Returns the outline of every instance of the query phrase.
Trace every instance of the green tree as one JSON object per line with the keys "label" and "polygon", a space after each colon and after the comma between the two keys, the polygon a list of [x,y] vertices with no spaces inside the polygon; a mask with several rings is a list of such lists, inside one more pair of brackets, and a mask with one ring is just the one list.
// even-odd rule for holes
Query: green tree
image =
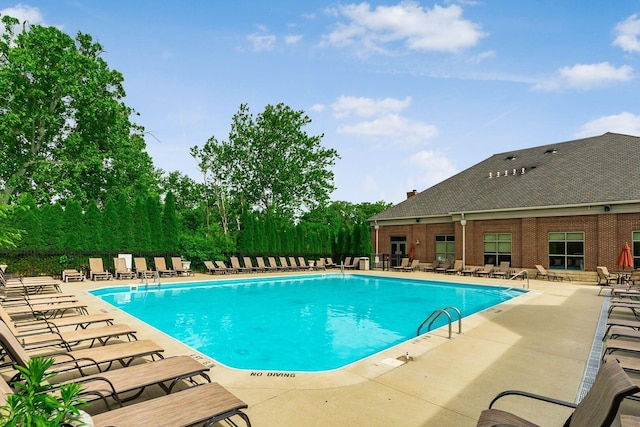
{"label": "green tree", "polygon": [[[15,248],[18,241],[20,240],[22,231],[16,228],[13,223],[14,213],[19,210],[12,206],[10,206],[0,203],[0,248],[4,249]],[[22,212],[25,208],[20,208]]]}
{"label": "green tree", "polygon": [[109,251],[119,251],[124,249],[120,247],[121,242],[119,218],[116,203],[112,197],[109,197],[104,208],[102,218],[101,237],[102,247],[98,249]]}
{"label": "green tree", "polygon": [[161,205],[158,197],[150,195],[147,199],[146,208],[149,224],[149,247],[145,250],[158,249],[163,243],[162,224]]}
{"label": "green tree", "polygon": [[75,40],[57,28],[35,25],[21,30],[17,19],[7,16],[2,16],[4,27],[0,39],[0,148],[4,160],[0,164],[0,202],[11,203],[24,193],[32,193],[39,205],[62,199],[75,199],[84,205],[93,197],[103,202],[109,194],[116,194],[122,191],[145,191],[154,187],[156,178],[150,156],[146,153],[142,127],[133,124],[129,119],[135,112],[124,104],[123,74],[111,69],[101,57],[104,49],[87,34],[78,33]]}
{"label": "green tree", "polygon": [[63,250],[64,243],[63,234],[63,226],[62,221],[64,212],[59,202],[54,203],[56,204],[47,204],[43,206],[41,211],[43,236],[43,243],[42,248],[46,250],[54,250],[56,251]]}
{"label": "green tree", "polygon": [[133,228],[133,237],[134,235],[133,250],[136,252],[142,252],[150,250],[151,245],[150,242],[150,228],[149,217],[144,198],[141,196],[137,196],[135,203],[135,224]]}
{"label": "green tree", "polygon": [[95,201],[96,200],[91,200],[87,205],[84,215],[84,222],[82,244],[82,250],[100,250],[104,246],[102,243],[102,213],[99,209]]}
{"label": "green tree", "polygon": [[[18,200],[18,206],[22,209],[13,209],[13,218],[11,222],[17,230],[22,230],[22,239],[17,243],[17,247],[21,249],[30,249],[28,250],[40,249],[42,245],[42,230],[41,213],[36,205],[35,200],[30,194],[26,194]],[[1,227],[6,228],[8,224]]]}
{"label": "green tree", "polygon": [[83,212],[79,202],[73,200],[69,200],[66,205],[64,211],[64,215],[62,223],[62,230],[64,246],[64,250],[76,251],[81,249],[84,224]]}
{"label": "green tree", "polygon": [[170,251],[174,251],[178,249],[178,233],[179,227],[176,212],[175,199],[173,194],[171,191],[166,194],[162,218],[162,231],[163,237],[162,241],[165,250]]}
{"label": "green tree", "polygon": [[133,215],[127,195],[120,193],[116,201],[116,209],[118,216],[118,225],[119,227],[117,235],[118,250],[123,251],[130,251],[133,246],[133,230],[134,226],[133,219]]}
{"label": "green tree", "polygon": [[264,111],[254,118],[245,103],[233,117],[228,140],[220,142],[213,136],[202,149],[194,147],[191,154],[199,160],[201,169],[212,174],[220,193],[217,197],[223,199],[232,193],[242,206],[262,212],[272,210],[287,218],[295,218],[302,210],[312,208],[327,201],[331,192],[335,189],[333,182],[334,175],[330,168],[339,156],[335,150],[322,147],[321,142],[323,135],[313,136],[306,133],[303,128],[311,123],[311,119],[301,111],[296,111],[283,104],[267,105]]}

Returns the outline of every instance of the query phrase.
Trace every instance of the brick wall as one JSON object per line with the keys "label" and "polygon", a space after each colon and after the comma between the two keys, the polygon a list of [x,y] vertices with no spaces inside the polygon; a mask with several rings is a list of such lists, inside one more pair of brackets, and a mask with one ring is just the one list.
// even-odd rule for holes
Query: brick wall
{"label": "brick wall", "polygon": [[[518,268],[532,268],[538,263],[548,268],[548,233],[553,232],[585,232],[585,251],[584,258],[586,271],[595,271],[596,266],[603,265],[612,270],[617,270],[616,262],[624,242],[632,243],[632,231],[640,231],[640,213],[620,214],[605,213],[592,215],[510,219],[500,220],[466,221],[466,263],[470,265],[483,265],[483,237],[485,233],[512,233],[512,266]],[[379,230],[379,253],[389,253],[391,236],[406,237],[408,248],[411,243],[419,239],[420,243],[415,249],[415,257],[425,262],[431,262],[435,257],[435,235],[455,234],[456,244],[456,259],[462,259],[462,227],[458,221],[438,224],[425,224],[419,223],[402,226],[381,226]],[[375,231],[372,226],[372,244],[375,249]]]}

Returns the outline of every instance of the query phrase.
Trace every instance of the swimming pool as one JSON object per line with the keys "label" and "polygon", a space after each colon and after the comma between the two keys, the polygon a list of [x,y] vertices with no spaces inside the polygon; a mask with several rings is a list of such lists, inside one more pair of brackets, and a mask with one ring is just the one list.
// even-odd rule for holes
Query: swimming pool
{"label": "swimming pool", "polygon": [[91,293],[223,364],[238,369],[310,372],[337,369],[415,337],[417,328],[433,310],[455,305],[465,317],[522,294],[522,290],[409,279],[329,273],[303,276],[254,277],[174,284],[163,283],[161,288],[140,286],[136,291],[126,287],[112,287],[95,290]]}

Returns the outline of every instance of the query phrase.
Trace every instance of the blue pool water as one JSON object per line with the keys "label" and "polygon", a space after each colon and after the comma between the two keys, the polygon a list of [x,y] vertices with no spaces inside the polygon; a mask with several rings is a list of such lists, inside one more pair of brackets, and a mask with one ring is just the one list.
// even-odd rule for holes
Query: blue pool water
{"label": "blue pool water", "polygon": [[226,279],[184,284],[162,284],[161,288],[140,286],[137,291],[124,287],[112,287],[91,291],[97,296],[225,365],[240,369],[310,372],[336,369],[415,337],[418,326],[435,310],[454,305],[466,316],[485,309],[522,294],[522,290],[508,290],[490,287],[419,280],[336,274],[313,275],[261,278]]}

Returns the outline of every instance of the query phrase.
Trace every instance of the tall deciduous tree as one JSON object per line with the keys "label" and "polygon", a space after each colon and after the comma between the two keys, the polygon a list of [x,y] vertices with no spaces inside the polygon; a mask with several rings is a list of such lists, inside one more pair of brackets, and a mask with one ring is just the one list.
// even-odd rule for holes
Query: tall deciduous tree
{"label": "tall deciduous tree", "polygon": [[277,212],[287,218],[294,218],[304,209],[312,208],[328,200],[330,194],[335,188],[333,182],[334,175],[330,168],[338,157],[337,151],[323,147],[321,143],[323,135],[308,135],[303,128],[312,122],[303,111],[297,111],[283,104],[267,105],[262,113],[253,118],[246,104],[242,104],[233,118],[228,141],[219,141],[213,136],[202,149],[194,147],[191,154],[199,160],[201,169],[212,175],[220,193],[217,198],[223,200],[231,193],[244,207],[262,212],[272,211]]}
{"label": "tall deciduous tree", "polygon": [[175,197],[171,191],[166,194],[162,217],[162,222],[163,244],[165,250],[170,251],[175,251],[178,247],[178,234],[179,226],[176,211]]}
{"label": "tall deciduous tree", "polygon": [[103,48],[88,35],[80,33],[74,39],[56,28],[36,25],[21,30],[15,17],[3,16],[4,29],[0,38],[0,152],[4,154],[0,166],[0,202],[9,203],[14,201],[23,193],[32,193],[40,205],[56,200],[77,199],[83,206],[91,199],[105,200],[107,195],[129,190],[147,192],[156,182],[151,158],[145,151],[143,129],[129,121],[134,111],[122,102],[125,96],[122,73],[110,69],[101,56]]}

